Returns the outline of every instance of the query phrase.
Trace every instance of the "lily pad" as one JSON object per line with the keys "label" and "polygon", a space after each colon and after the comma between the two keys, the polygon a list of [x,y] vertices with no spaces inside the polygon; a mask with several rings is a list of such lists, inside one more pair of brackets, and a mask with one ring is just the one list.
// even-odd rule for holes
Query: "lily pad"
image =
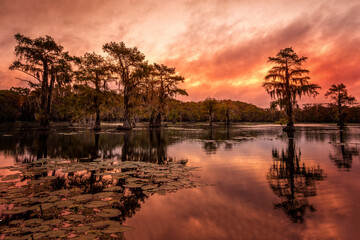
{"label": "lily pad", "polygon": [[100,198],[106,198],[114,196],[114,193],[112,192],[101,192],[96,194],[93,196]]}
{"label": "lily pad", "polygon": [[37,225],[43,222],[43,219],[35,218],[33,219],[26,220],[22,223],[26,226],[32,226]]}
{"label": "lily pad", "polygon": [[55,201],[54,205],[59,208],[68,207],[74,203],[74,201],[70,200],[64,200],[56,202]]}
{"label": "lily pad", "polygon": [[66,231],[62,230],[51,230],[53,231],[48,231],[46,234],[46,236],[51,238],[54,237],[65,237],[66,235]]}
{"label": "lily pad", "polygon": [[69,221],[78,222],[82,222],[86,217],[82,215],[67,215],[63,216],[63,218]]}
{"label": "lily pad", "polygon": [[104,201],[90,201],[92,202],[88,202],[87,204],[83,205],[88,208],[98,208],[103,207],[107,205],[108,205],[108,203]]}
{"label": "lily pad", "polygon": [[2,178],[2,181],[6,181],[13,180],[21,178],[21,174],[11,174],[9,175],[5,176],[7,177]]}
{"label": "lily pad", "polygon": [[113,186],[111,187],[110,187],[103,189],[103,191],[108,192],[110,192],[121,191],[123,188],[119,186]]}
{"label": "lily pad", "polygon": [[1,212],[4,214],[11,214],[9,215],[17,214],[21,214],[27,212],[29,209],[25,207],[15,207],[9,210],[5,210]]}
{"label": "lily pad", "polygon": [[50,220],[44,221],[42,224],[44,225],[57,226],[61,224],[62,222],[62,220],[60,219],[52,219]]}
{"label": "lily pad", "polygon": [[50,195],[63,196],[67,196],[70,192],[70,190],[66,189],[62,189],[60,190],[54,191],[49,193]]}
{"label": "lily pad", "polygon": [[78,233],[84,233],[89,231],[90,230],[90,226],[84,225],[82,226],[74,226],[70,227],[71,232],[72,231],[76,231]]}
{"label": "lily pad", "polygon": [[104,218],[109,218],[116,217],[120,215],[121,215],[121,211],[117,209],[102,209],[97,215]]}
{"label": "lily pad", "polygon": [[75,201],[78,202],[84,202],[88,201],[93,198],[93,195],[91,194],[81,194],[83,195],[79,195],[71,197],[70,199]]}

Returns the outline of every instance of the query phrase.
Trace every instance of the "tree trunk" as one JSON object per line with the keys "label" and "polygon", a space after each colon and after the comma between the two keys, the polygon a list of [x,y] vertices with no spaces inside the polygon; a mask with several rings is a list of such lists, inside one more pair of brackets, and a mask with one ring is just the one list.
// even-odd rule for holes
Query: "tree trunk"
{"label": "tree trunk", "polygon": [[100,80],[98,76],[98,74],[96,74],[96,80],[95,85],[96,89],[96,93],[94,97],[94,104],[96,113],[95,122],[93,129],[93,130],[97,131],[101,130],[100,119],[100,108],[99,97],[101,93],[100,90]]}
{"label": "tree trunk", "polygon": [[229,126],[230,124],[230,111],[228,107],[226,110],[226,125]]}
{"label": "tree trunk", "polygon": [[295,131],[295,129],[293,121],[293,108],[291,100],[290,81],[290,79],[288,69],[288,64],[286,59],[286,73],[285,71],[286,85],[286,107],[287,121],[287,125],[284,129],[283,127],[283,131]]}
{"label": "tree trunk", "polygon": [[341,112],[342,108],[341,104],[338,104],[338,121],[337,125],[341,128],[343,128],[345,124],[344,125],[344,121],[345,123],[343,114],[342,110]]}
{"label": "tree trunk", "polygon": [[162,126],[162,122],[161,124],[162,120],[161,113],[158,113],[158,114],[155,120],[155,127],[157,127],[157,128]]}
{"label": "tree trunk", "polygon": [[95,124],[93,128],[93,130],[97,131],[101,130],[100,119],[100,110],[97,106],[96,113],[96,115]]}
{"label": "tree trunk", "polygon": [[48,130],[50,127],[49,121],[49,117],[47,114],[47,109],[48,91],[48,87],[49,89],[48,82],[48,67],[47,62],[44,62],[43,65],[43,70],[44,70],[42,78],[41,94],[40,115],[40,128],[43,130]]}
{"label": "tree trunk", "polygon": [[129,99],[129,95],[127,87],[125,87],[124,90],[124,122],[122,128],[124,130],[131,130],[132,128],[131,122],[130,119],[130,112]]}

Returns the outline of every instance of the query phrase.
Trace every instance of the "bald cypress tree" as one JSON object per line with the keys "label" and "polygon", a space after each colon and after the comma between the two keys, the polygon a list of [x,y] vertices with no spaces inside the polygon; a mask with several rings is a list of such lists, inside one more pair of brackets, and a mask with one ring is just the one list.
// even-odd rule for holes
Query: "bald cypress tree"
{"label": "bald cypress tree", "polygon": [[111,76],[110,67],[102,56],[94,53],[85,53],[83,57],[80,58],[78,71],[76,73],[76,77],[79,82],[85,84],[87,88],[83,88],[90,90],[90,95],[93,103],[89,110],[95,113],[95,123],[93,127],[94,130],[101,130],[100,121],[100,107],[103,103],[106,97],[106,92],[108,89],[108,85],[111,80]]}
{"label": "bald cypress tree", "polygon": [[103,47],[103,50],[110,55],[113,65],[113,72],[117,75],[118,79],[119,86],[122,86],[123,90],[124,104],[124,123],[121,129],[132,129],[131,118],[132,103],[134,99],[136,89],[140,86],[142,80],[141,75],[138,74],[138,70],[145,58],[144,54],[139,51],[136,47],[132,48],[127,48],[123,42],[115,43],[117,42],[106,43]]}
{"label": "bald cypress tree", "polygon": [[287,131],[294,131],[293,109],[297,102],[297,98],[301,98],[302,95],[315,96],[319,93],[317,91],[320,87],[319,85],[310,83],[309,71],[301,66],[307,59],[307,57],[299,57],[292,48],[286,48],[279,51],[275,57],[269,57],[268,62],[274,65],[268,72],[264,79],[263,86],[273,99],[272,106],[276,105],[285,110],[287,117],[287,126],[282,130]]}
{"label": "bald cypress tree", "polygon": [[343,127],[344,127],[345,121],[344,111],[343,111],[346,106],[347,105],[351,105],[355,103],[356,99],[352,96],[348,94],[346,87],[343,83],[339,83],[341,84],[333,84],[326,93],[324,96],[329,97],[335,101],[334,105],[336,109],[337,115],[336,117],[338,126]]}
{"label": "bald cypress tree", "polygon": [[158,64],[154,63],[153,67],[153,71],[151,73],[155,82],[157,99],[157,105],[156,118],[154,119],[150,118],[150,127],[160,127],[161,125],[162,119],[165,112],[166,107],[168,100],[173,99],[177,94],[182,95],[188,95],[185,89],[180,89],[177,85],[184,82],[184,77],[176,74],[175,69],[162,64]]}
{"label": "bald cypress tree", "polygon": [[15,53],[17,60],[13,62],[9,68],[12,70],[17,70],[24,73],[32,78],[31,80],[26,80],[30,85],[32,87],[40,89],[40,106],[39,111],[40,125],[42,129],[49,129],[50,125],[49,121],[51,108],[52,95],[55,84],[62,82],[69,82],[71,79],[72,70],[69,62],[71,59],[67,52],[63,52],[63,47],[55,42],[53,38],[49,36],[44,37],[40,37],[33,39],[17,33],[14,37],[17,42],[17,46],[15,48]]}

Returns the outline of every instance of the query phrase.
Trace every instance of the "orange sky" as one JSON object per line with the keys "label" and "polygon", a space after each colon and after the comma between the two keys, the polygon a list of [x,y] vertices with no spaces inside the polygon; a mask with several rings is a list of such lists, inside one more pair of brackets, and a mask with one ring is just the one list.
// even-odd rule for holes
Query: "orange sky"
{"label": "orange sky", "polygon": [[27,86],[22,82],[14,78],[22,74],[7,69],[15,57],[13,52],[16,42],[12,36],[18,32],[34,38],[39,36],[50,35],[73,55],[81,55],[87,51],[93,51],[100,53],[103,44],[110,41],[124,41],[127,46],[137,46],[147,57],[150,62],[164,63],[176,67],[177,71],[186,78],[185,87],[190,95],[182,100],[202,100],[208,96],[220,99],[234,99],[253,103],[259,106],[268,107],[270,99],[261,86],[266,70],[270,67],[267,63],[267,57],[275,55],[280,49],[292,46],[298,54],[309,57],[306,67],[310,68],[312,81],[324,87],[316,99],[305,99],[300,103],[311,102],[326,102],[323,96],[331,84],[343,82],[348,88],[350,93],[360,98],[360,6],[359,0],[294,0],[210,0],[206,1],[196,0],[70,0],[0,0],[0,89],[7,89],[12,86]]}

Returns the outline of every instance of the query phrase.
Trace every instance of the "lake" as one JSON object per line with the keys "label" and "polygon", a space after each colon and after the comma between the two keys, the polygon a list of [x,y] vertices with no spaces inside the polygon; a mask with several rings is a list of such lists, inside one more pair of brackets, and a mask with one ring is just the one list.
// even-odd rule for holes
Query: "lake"
{"label": "lake", "polygon": [[105,124],[101,132],[96,134],[89,129],[81,126],[71,128],[58,126],[49,132],[40,132],[31,127],[1,128],[0,134],[0,239],[55,239],[66,237],[78,239],[174,239],[356,239],[360,234],[360,162],[359,158],[360,138],[360,126],[354,125],[340,131],[335,125],[309,124],[299,124],[294,135],[283,133],[281,126],[268,124],[220,126],[209,127],[205,124],[176,124],[155,130],[140,126],[129,132],[115,131],[115,125]]}

